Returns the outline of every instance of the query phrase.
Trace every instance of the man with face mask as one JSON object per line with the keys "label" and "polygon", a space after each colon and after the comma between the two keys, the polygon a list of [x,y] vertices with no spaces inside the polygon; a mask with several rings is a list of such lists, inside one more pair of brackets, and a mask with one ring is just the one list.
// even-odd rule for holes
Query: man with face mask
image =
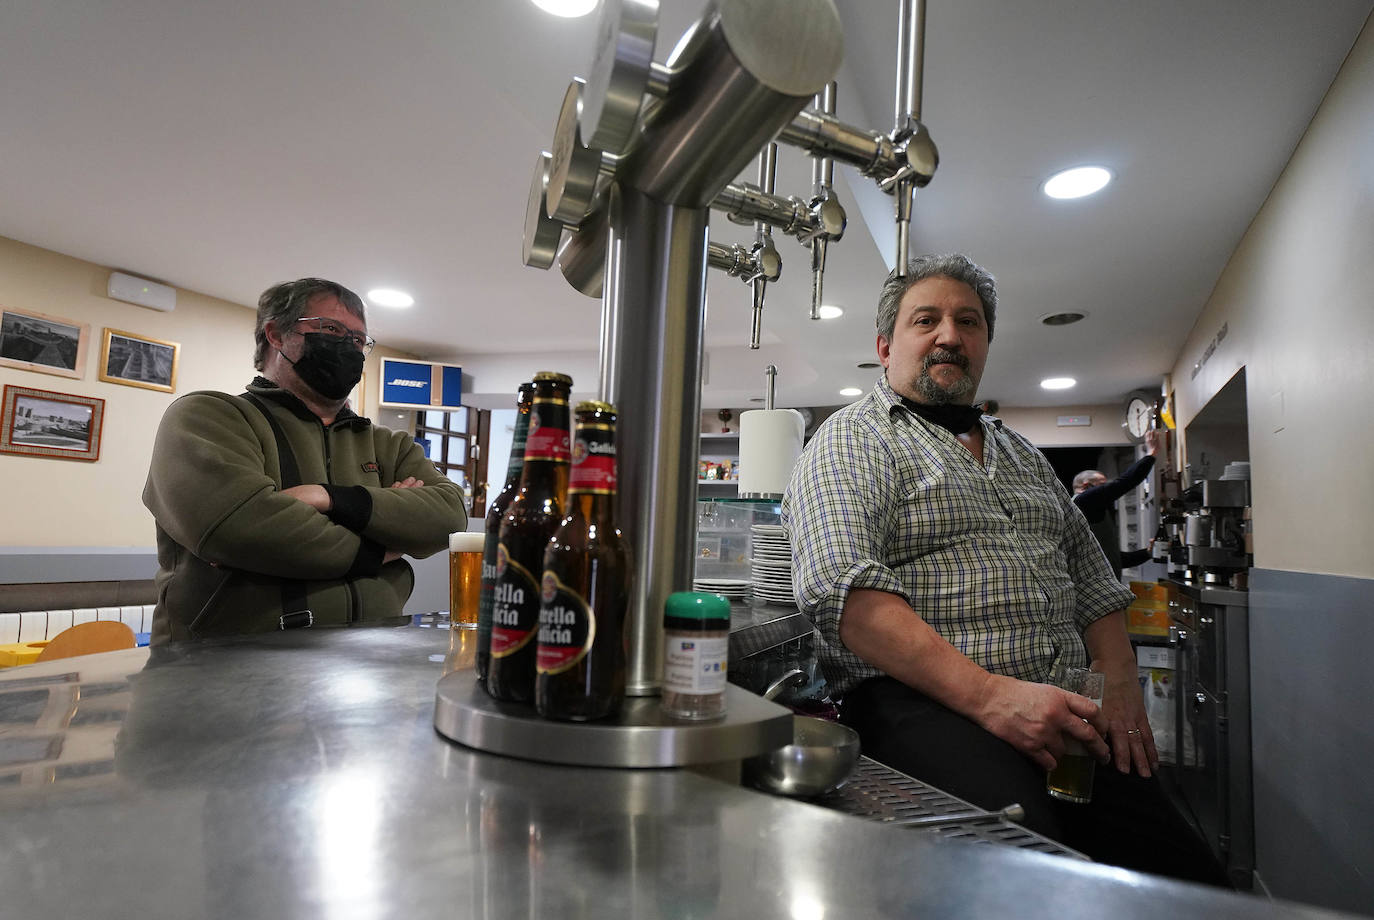
{"label": "man with face mask", "polygon": [[[991,811],[1015,802],[1026,808],[1025,825],[1098,859],[1135,868],[1225,883],[1203,846],[1170,810],[1152,773],[1158,764],[1123,617],[1133,595],[1115,579],[1092,533],[1045,458],[1028,441],[973,405],[994,329],[997,301],[993,276],[961,255],[921,257],[887,279],[879,302],[877,352],[885,371],[867,397],[828,418],[799,458],[782,509],[794,553],[793,578],[798,604],[819,629],[818,658],[844,721],[859,731],[864,754]],[[1045,777],[1074,739],[1101,762],[1091,804],[1064,804],[1046,795]],[[1103,707],[1048,684],[1056,668],[1089,666],[1107,674]]]}
{"label": "man with face mask", "polygon": [[260,297],[255,332],[257,377],[240,396],[203,390],[180,398],[169,407],[159,428],[143,499],[156,521],[159,567],[152,643],[311,626],[404,621],[401,613],[414,585],[414,574],[402,555],[423,558],[447,547],[449,534],[467,527],[461,489],[437,470],[410,435],[376,426],[345,405],[372,347],[361,298],[343,286],[323,279],[308,278],[272,286]]}

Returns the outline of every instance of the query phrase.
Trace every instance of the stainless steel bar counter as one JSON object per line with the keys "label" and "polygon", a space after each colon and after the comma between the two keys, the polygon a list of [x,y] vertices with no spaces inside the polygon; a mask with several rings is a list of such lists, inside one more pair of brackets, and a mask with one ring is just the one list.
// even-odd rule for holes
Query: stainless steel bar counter
{"label": "stainless steel bar counter", "polygon": [[167,649],[114,652],[0,671],[0,914],[6,917],[271,918],[743,917],[758,918],[923,917],[1114,918],[1331,916],[1315,910],[1270,903],[1023,850],[949,842],[734,786],[681,770],[614,770],[551,766],[479,753],[451,743],[433,730],[435,687],[448,646],[448,630],[409,628],[295,631]]}

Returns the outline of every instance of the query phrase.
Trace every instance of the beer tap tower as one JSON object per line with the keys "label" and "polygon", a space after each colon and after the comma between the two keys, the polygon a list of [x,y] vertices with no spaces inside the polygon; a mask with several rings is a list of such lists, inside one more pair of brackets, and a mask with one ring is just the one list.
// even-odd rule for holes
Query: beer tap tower
{"label": "beer tap tower", "polygon": [[[847,218],[831,187],[834,160],[849,163],[895,198],[898,267],[906,266],[913,191],[931,181],[939,156],[920,117],[925,0],[900,0],[896,123],[890,135],[851,126],[835,118],[835,77],[844,45],[835,0],[712,0],[663,65],[654,62],[659,0],[603,0],[596,55],[587,80],[574,79],[565,93],[551,147],[537,157],[526,213],[523,259],[532,268],[558,267],[573,288],[602,301],[598,390],[619,411],[618,518],[633,547],[635,574],[628,625],[627,702],[614,723],[558,724],[487,697],[467,671],[450,674],[439,682],[434,725],[442,734],[472,747],[531,759],[603,766],[668,766],[736,760],[779,747],[792,739],[789,711],[734,687],[725,721],[700,724],[672,723],[657,713],[662,671],[662,614],[668,594],[692,586],[706,278],[708,265],[727,272],[752,286],[751,347],[758,348],[765,286],[781,274],[772,229],[795,237],[812,250],[812,319],[818,318],[828,243],[842,238]],[[801,148],[816,159],[810,201],[774,194],[775,140]],[[712,242],[707,227],[711,208],[756,229],[753,247]],[[731,182],[759,150],[759,185]]]}

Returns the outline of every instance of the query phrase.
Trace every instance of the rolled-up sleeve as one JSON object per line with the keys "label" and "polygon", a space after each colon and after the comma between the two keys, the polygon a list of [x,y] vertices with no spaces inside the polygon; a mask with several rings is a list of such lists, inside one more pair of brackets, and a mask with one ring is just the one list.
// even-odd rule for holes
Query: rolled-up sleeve
{"label": "rolled-up sleeve", "polygon": [[1135,595],[1118,580],[1107,561],[1100,544],[1092,533],[1082,512],[1064,493],[1065,525],[1062,545],[1068,571],[1075,588],[1074,621],[1080,632],[1105,615],[1128,607]]}

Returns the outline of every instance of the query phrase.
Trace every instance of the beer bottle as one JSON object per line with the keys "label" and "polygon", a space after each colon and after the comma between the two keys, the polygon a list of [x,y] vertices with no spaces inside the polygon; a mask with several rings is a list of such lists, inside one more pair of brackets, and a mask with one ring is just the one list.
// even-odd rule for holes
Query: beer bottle
{"label": "beer bottle", "polygon": [[580,721],[604,718],[617,710],[624,696],[626,676],[624,637],[631,573],[628,544],[615,524],[613,511],[616,489],[615,409],[605,402],[590,401],[578,403],[568,491],[568,512],[544,553],[536,658],[536,709],[545,718]]}
{"label": "beer bottle", "polygon": [[1162,515],[1157,530],[1150,544],[1151,556],[1152,561],[1158,563],[1165,563],[1168,559],[1170,537]]}
{"label": "beer bottle", "polygon": [[526,382],[519,386],[517,396],[517,415],[505,482],[500,492],[492,502],[485,519],[485,535],[477,632],[477,645],[475,659],[478,680],[485,680],[490,659],[490,641],[492,622],[492,600],[495,581],[500,526],[506,511],[518,490],[523,468],[533,393],[533,384]]}
{"label": "beer bottle", "polygon": [[533,377],[534,390],[520,485],[500,524],[492,608],[492,628],[486,687],[489,694],[500,701],[533,702],[535,675],[535,635],[540,604],[539,581],[545,548],[562,519],[568,481],[570,453],[569,403],[572,378],[562,374],[541,371]]}

